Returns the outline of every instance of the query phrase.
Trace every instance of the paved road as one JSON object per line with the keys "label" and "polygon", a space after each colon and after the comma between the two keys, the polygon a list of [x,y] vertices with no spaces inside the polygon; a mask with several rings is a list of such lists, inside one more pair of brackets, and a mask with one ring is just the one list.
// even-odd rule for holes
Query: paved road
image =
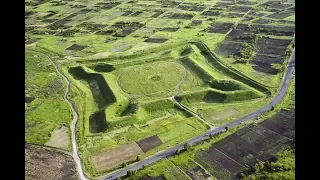
{"label": "paved road", "polygon": [[[235,126],[241,123],[242,122],[249,120],[269,110],[275,105],[279,103],[284,96],[287,90],[292,74],[294,70],[295,58],[295,50],[293,50],[293,54],[292,57],[289,62],[284,78],[281,88],[277,95],[269,104],[262,108],[248,115],[238,119],[225,125],[224,125],[212,130],[210,130],[203,134],[188,141],[191,144],[193,144],[204,140],[209,138],[209,134],[216,134],[219,132],[223,131],[226,127],[230,128]],[[136,170],[142,168],[142,166],[144,166],[148,165],[168,156],[173,154],[179,149],[183,149],[183,147],[184,143],[181,143],[164,151],[156,154],[155,155],[143,160],[114,172],[100,179],[108,180],[112,180],[117,178],[118,177],[125,176],[128,170]]]}
{"label": "paved road", "polygon": [[78,119],[78,115],[74,106],[69,100],[67,96],[70,90],[70,83],[68,79],[59,68],[56,63],[52,60],[50,56],[45,53],[39,51],[31,50],[25,50],[28,51],[34,52],[45,55],[51,62],[54,66],[58,74],[60,74],[65,80],[67,84],[66,93],[65,91],[64,99],[69,105],[71,107],[73,114],[73,120],[70,126],[71,127],[72,137],[72,145],[73,151],[72,155],[76,164],[79,177],[82,180],[88,180],[85,176],[82,168],[80,159],[78,155],[76,140],[76,126]]}

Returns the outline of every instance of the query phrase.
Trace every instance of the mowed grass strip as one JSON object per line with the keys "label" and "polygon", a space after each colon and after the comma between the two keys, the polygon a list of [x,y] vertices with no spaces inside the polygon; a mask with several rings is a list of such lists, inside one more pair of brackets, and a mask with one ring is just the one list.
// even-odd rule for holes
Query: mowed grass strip
{"label": "mowed grass strip", "polygon": [[159,134],[159,137],[162,142],[164,142],[164,143],[177,138],[185,136],[190,133],[197,131],[198,131],[197,126],[192,126],[191,124],[187,123],[180,123],[179,126],[166,127],[171,129],[163,133]]}
{"label": "mowed grass strip", "polygon": [[126,162],[131,160],[135,158],[139,155],[143,153],[143,152],[138,145],[135,142],[130,144],[104,152],[97,154],[92,157],[92,161],[97,171],[100,172],[109,169],[118,165],[122,163],[122,162]]}
{"label": "mowed grass strip", "polygon": [[240,112],[236,109],[234,108],[231,108],[221,111],[218,112],[213,114],[211,117],[212,120],[223,120],[223,119],[231,117],[239,113]]}
{"label": "mowed grass strip", "polygon": [[68,127],[64,126],[58,126],[53,132],[49,140],[45,145],[60,148],[64,148],[66,149],[70,147],[71,150],[70,141],[69,131]]}
{"label": "mowed grass strip", "polygon": [[175,88],[184,78],[186,74],[186,71],[183,66],[178,63],[174,62],[164,62],[162,63],[153,63],[148,65],[138,66],[130,69],[126,71],[119,77],[118,82],[121,89],[125,92],[129,94],[140,95],[144,95],[164,91]]}
{"label": "mowed grass strip", "polygon": [[159,138],[158,136],[152,136],[138,141],[136,142],[143,151],[143,152],[147,152],[149,150],[162,144],[162,142]]}

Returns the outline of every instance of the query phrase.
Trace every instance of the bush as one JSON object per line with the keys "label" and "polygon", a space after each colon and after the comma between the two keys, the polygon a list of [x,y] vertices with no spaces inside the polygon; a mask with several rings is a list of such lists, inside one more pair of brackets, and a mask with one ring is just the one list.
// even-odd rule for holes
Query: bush
{"label": "bush", "polygon": [[176,153],[178,156],[181,152],[181,150],[179,149],[177,149]]}
{"label": "bush", "polygon": [[240,51],[240,57],[245,59],[249,59],[252,58],[253,54],[254,55],[255,48],[253,44],[251,44],[244,42],[246,43],[242,43],[242,47]]}
{"label": "bush", "polygon": [[187,143],[184,144],[184,149],[187,151],[191,150],[192,145],[191,144],[187,142]]}
{"label": "bush", "polygon": [[243,64],[249,63],[247,62],[250,60],[242,58],[239,58],[235,60],[237,61],[235,62]]}
{"label": "bush", "polygon": [[131,177],[130,176],[134,175],[134,171],[130,170],[128,170],[127,173],[127,177]]}
{"label": "bush", "polygon": [[240,175],[240,178],[245,178],[246,177],[242,172]]}

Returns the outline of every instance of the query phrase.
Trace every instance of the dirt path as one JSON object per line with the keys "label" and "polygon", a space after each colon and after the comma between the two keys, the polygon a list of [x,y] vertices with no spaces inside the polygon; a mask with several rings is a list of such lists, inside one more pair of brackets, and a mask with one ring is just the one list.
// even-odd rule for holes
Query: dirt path
{"label": "dirt path", "polygon": [[197,118],[203,122],[210,127],[210,130],[212,130],[216,128],[217,127],[215,127],[209,122],[200,116],[196,113],[191,110],[180,103],[176,100],[174,96],[170,97],[177,105],[188,112],[192,114]]}
{"label": "dirt path", "polygon": [[73,104],[69,101],[68,97],[67,97],[70,90],[70,83],[68,79],[59,68],[56,63],[52,60],[50,56],[45,53],[39,51],[31,50],[25,50],[28,51],[33,52],[45,55],[50,61],[54,66],[58,74],[62,76],[65,80],[67,84],[66,93],[65,91],[64,99],[69,105],[71,107],[73,114],[73,120],[70,126],[72,134],[72,148],[73,150],[72,155],[76,164],[78,173],[81,180],[88,180],[85,176],[82,168],[80,159],[78,154],[76,140],[76,126],[78,119],[78,115],[76,109],[75,109]]}
{"label": "dirt path", "polygon": [[43,148],[47,149],[61,152],[67,155],[72,156],[72,152],[70,152],[66,150],[54,147],[49,146],[41,145],[30,143],[24,143],[29,146],[34,146]]}
{"label": "dirt path", "polygon": [[181,64],[180,65],[184,68],[185,72],[185,76],[184,77],[179,83],[176,87],[177,88],[175,94],[172,96],[177,96],[179,94],[181,86],[186,80],[188,75],[188,72],[186,68]]}

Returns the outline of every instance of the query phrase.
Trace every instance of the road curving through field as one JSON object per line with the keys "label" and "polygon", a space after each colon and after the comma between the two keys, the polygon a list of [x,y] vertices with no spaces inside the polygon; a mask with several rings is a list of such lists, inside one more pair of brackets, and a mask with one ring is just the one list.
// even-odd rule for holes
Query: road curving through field
{"label": "road curving through field", "polygon": [[28,51],[38,53],[43,55],[47,57],[56,69],[57,73],[63,77],[67,84],[67,87],[64,96],[64,100],[68,103],[71,108],[73,115],[73,120],[70,126],[72,134],[72,150],[73,148],[72,156],[76,164],[76,168],[78,172],[79,178],[82,180],[88,180],[85,176],[82,168],[80,159],[78,154],[76,140],[76,126],[78,119],[78,114],[72,103],[67,97],[70,90],[70,83],[68,79],[64,74],[59,68],[57,65],[51,58],[48,54],[39,51],[31,50],[27,50],[27,49],[24,51]]}
{"label": "road curving through field", "polygon": [[[247,121],[256,117],[264,112],[271,110],[273,106],[277,104],[281,101],[285,94],[289,85],[294,69],[295,61],[295,49],[293,52],[288,63],[287,70],[284,75],[281,87],[276,97],[273,98],[272,101],[262,108],[241,118],[219,127],[212,130],[212,129],[199,136],[193,138],[187,142],[191,144],[194,144],[202,141],[208,139],[210,134],[214,135],[226,129],[225,127],[231,128],[243,122]],[[161,159],[171,155],[175,154],[178,149],[183,149],[185,142],[179,144],[164,151],[158,153],[145,159],[126,167],[108,174],[102,178],[99,179],[103,180],[112,180],[126,175],[128,170],[137,170],[145,166],[153,163]]]}

